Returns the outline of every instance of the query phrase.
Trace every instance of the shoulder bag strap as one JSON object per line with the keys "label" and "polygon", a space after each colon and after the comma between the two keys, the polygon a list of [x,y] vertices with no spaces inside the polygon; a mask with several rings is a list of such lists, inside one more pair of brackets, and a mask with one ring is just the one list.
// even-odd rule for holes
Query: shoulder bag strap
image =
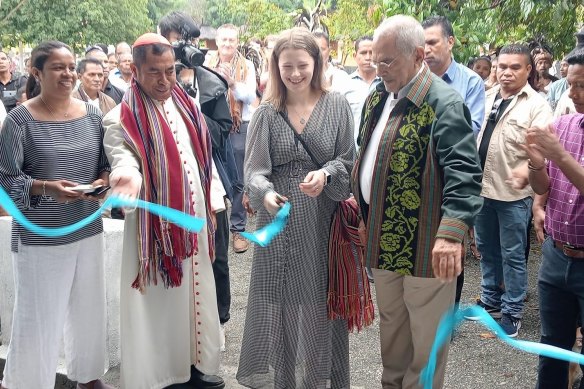
{"label": "shoulder bag strap", "polygon": [[280,111],[279,114],[284,120],[294,135],[296,140],[300,142],[314,164],[318,166],[319,170],[323,166],[316,158],[310,150],[303,139],[301,138],[292,125],[288,118],[284,113]]}

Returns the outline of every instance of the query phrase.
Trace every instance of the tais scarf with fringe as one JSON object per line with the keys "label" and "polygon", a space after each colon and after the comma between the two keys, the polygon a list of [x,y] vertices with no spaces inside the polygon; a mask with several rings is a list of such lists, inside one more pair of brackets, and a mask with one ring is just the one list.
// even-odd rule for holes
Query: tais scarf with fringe
{"label": "tais scarf with fringe", "polygon": [[[164,116],[157,108],[154,101],[143,92],[134,79],[121,104],[121,122],[126,143],[139,156],[143,181],[140,197],[146,201],[155,203],[175,209],[194,216],[195,210],[191,197],[191,191],[188,178],[171,129]],[[139,272],[132,286],[144,293],[144,288],[152,283],[156,286],[159,276],[166,288],[180,286],[182,279],[182,261],[198,253],[197,235],[187,231],[142,209],[137,209]],[[206,125],[199,110],[188,96],[179,86],[174,86],[171,97],[187,128],[198,165],[207,212],[207,226],[210,259],[214,259],[214,226],[210,218],[211,199],[212,158],[210,136]]]}
{"label": "tais scarf with fringe", "polygon": [[[236,50],[233,58],[230,63],[231,65],[231,75],[235,81],[245,83],[247,78],[247,65],[245,57],[240,52]],[[238,131],[242,121],[243,103],[235,98],[232,88],[229,88],[228,93],[229,106],[233,124],[230,132]],[[220,65],[220,60],[217,52],[209,53],[209,58],[207,61],[207,66],[215,70]]]}
{"label": "tais scarf with fringe", "polygon": [[358,229],[360,220],[355,199],[351,197],[344,201],[339,202],[331,224],[329,244],[329,278],[327,307],[329,319],[342,319],[347,320],[348,330],[352,332],[355,330],[359,331],[363,328],[372,324],[374,317],[374,306],[372,300],[368,278],[365,271],[364,262],[364,248],[360,240]]}

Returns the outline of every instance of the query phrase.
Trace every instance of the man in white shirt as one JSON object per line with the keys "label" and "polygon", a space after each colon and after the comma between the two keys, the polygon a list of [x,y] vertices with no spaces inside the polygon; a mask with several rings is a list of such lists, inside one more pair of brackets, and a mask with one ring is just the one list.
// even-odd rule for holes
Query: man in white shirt
{"label": "man in white shirt", "polygon": [[243,169],[247,128],[254,111],[252,105],[256,98],[256,78],[254,66],[252,62],[244,58],[242,54],[237,51],[238,43],[238,28],[231,24],[226,24],[218,28],[216,38],[218,49],[216,53],[209,54],[204,64],[215,70],[227,81],[229,89],[228,96],[233,125],[230,137],[238,171],[238,180],[234,185],[234,189],[230,223],[230,227],[233,237],[233,248],[235,253],[244,253],[249,247],[249,242],[239,235],[245,230],[247,219],[247,213],[242,203],[244,190],[243,185]]}
{"label": "man in white shirt", "polygon": [[357,140],[360,117],[364,101],[367,97],[368,89],[364,88],[361,81],[352,79],[346,72],[332,65],[330,59],[330,42],[328,34],[323,31],[316,31],[313,34],[319,45],[321,50],[321,54],[325,68],[325,74],[324,76],[332,91],[340,93],[346,98],[350,105],[355,125],[355,140]]}
{"label": "man in white shirt", "polygon": [[358,101],[359,105],[354,112],[355,130],[355,141],[357,141],[363,105],[367,96],[374,88],[374,87],[380,80],[376,73],[376,70],[371,63],[372,59],[372,50],[373,40],[372,36],[363,36],[355,41],[355,49],[354,58],[358,68],[348,76],[353,80],[358,82],[354,85],[360,85],[359,92],[360,97]]}

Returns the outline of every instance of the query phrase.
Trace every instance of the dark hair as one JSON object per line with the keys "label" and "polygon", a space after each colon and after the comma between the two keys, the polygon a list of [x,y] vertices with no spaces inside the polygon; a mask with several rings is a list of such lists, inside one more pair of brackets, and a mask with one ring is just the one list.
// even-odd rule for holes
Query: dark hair
{"label": "dark hair", "polygon": [[311,33],[316,39],[323,38],[324,38],[328,46],[330,47],[330,40],[329,36],[325,31],[321,30],[317,30]]}
{"label": "dark hair", "polygon": [[28,98],[28,96],[26,92],[26,84],[18,88],[16,98],[18,102],[22,103],[22,96],[23,94],[27,95],[26,98],[27,100]]}
{"label": "dark hair", "polygon": [[565,59],[568,64],[571,65],[584,65],[584,48],[580,49],[570,53]]}
{"label": "dark hair", "polygon": [[521,55],[525,56],[528,61],[529,64],[533,65],[533,62],[531,54],[528,46],[521,44],[510,44],[505,46],[500,50],[499,55],[500,56],[505,54],[514,55]]}
{"label": "dark hair", "polygon": [[[42,71],[47,60],[53,51],[64,48],[73,53],[70,47],[64,43],[59,41],[46,41],[41,43],[32,50],[31,57],[31,68],[35,68]],[[26,93],[28,98],[30,99],[40,94],[41,88],[40,84],[32,74],[28,78],[26,86]]]}
{"label": "dark hair", "polygon": [[528,46],[523,44],[516,43],[505,46],[501,49],[499,53],[499,57],[505,54],[512,55],[520,55],[524,56],[527,60],[527,64],[531,65],[531,69],[530,74],[528,78],[528,82],[533,89],[537,90],[538,77],[534,61]]}
{"label": "dark hair", "polygon": [[469,59],[467,63],[467,67],[471,69],[472,69],[477,60],[477,58],[476,57],[473,57],[469,58]]}
{"label": "dark hair", "polygon": [[482,60],[488,62],[490,66],[491,64],[492,66],[492,62],[490,57],[488,56],[481,56],[475,59],[475,63]]}
{"label": "dark hair", "polygon": [[168,51],[172,52],[174,58],[174,51],[172,47],[165,44],[158,43],[152,44],[139,46],[134,48],[132,54],[133,58],[133,62],[136,67],[140,67],[144,63],[146,62],[146,57],[149,52],[156,56],[160,56]]}
{"label": "dark hair", "polygon": [[425,29],[435,26],[440,26],[442,30],[443,35],[447,40],[450,36],[454,37],[453,27],[450,21],[446,17],[442,16],[432,16],[422,22],[422,27]]}
{"label": "dark hair", "polygon": [[359,47],[360,43],[364,41],[373,41],[373,37],[369,35],[368,35],[360,37],[356,40],[354,45],[355,49],[355,52],[357,52]]}
{"label": "dark hair", "polygon": [[89,63],[91,64],[95,64],[101,66],[103,70],[103,65],[102,61],[100,61],[94,58],[85,58],[79,62],[76,69],[78,74],[82,74],[85,72],[87,64]]}
{"label": "dark hair", "polygon": [[180,33],[180,29],[184,19],[186,15],[183,12],[173,11],[159,20],[158,26],[160,30],[161,35],[168,39],[169,35],[173,31]]}

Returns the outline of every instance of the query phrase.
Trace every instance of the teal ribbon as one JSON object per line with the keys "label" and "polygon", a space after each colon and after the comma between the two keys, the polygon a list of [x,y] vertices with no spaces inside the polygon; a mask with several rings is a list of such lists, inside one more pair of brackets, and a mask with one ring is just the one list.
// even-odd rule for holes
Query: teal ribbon
{"label": "teal ribbon", "polygon": [[290,212],[291,205],[287,201],[280,209],[275,216],[273,221],[269,224],[253,233],[244,232],[240,233],[243,237],[257,244],[262,247],[266,247],[272,240],[276,236],[285,229]]}
{"label": "teal ribbon", "polygon": [[117,196],[111,196],[107,198],[103,204],[97,211],[83,219],[73,224],[67,226],[55,228],[50,228],[37,225],[28,220],[17,207],[4,190],[0,186],[0,204],[13,218],[16,222],[28,230],[38,235],[49,237],[58,237],[70,234],[88,225],[95,220],[101,217],[103,211],[112,207],[141,208],[189,231],[197,233],[201,231],[206,222],[206,220],[189,215],[171,208],[137,199],[133,200],[124,199]]}
{"label": "teal ribbon", "polygon": [[452,331],[464,321],[464,316],[476,316],[483,325],[495,333],[498,338],[514,348],[530,353],[546,357],[584,365],[584,355],[550,345],[534,342],[514,339],[508,336],[505,332],[499,325],[484,309],[477,306],[472,306],[467,308],[458,310],[455,314],[451,308],[442,318],[439,324],[426,367],[421,371],[420,382],[424,389],[432,389],[433,379],[436,367],[438,353],[445,343],[449,342]]}

